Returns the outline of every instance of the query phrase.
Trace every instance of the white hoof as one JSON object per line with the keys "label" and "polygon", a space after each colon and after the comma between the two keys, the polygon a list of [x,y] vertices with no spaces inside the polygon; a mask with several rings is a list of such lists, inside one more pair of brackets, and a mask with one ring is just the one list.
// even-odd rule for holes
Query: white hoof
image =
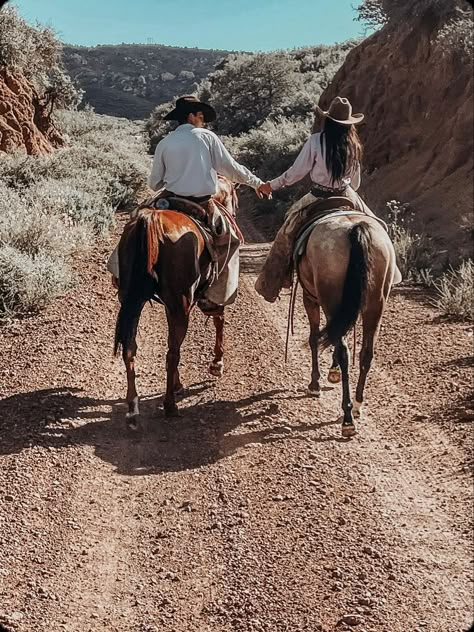
{"label": "white hoof", "polygon": [[209,372],[212,376],[217,377],[222,377],[224,372],[224,365],[223,361],[218,361],[220,362],[214,362],[210,364],[209,368]]}
{"label": "white hoof", "polygon": [[316,398],[320,398],[321,394],[321,390],[319,389],[313,389],[309,387],[306,390],[306,394],[311,397]]}
{"label": "white hoof", "polygon": [[353,417],[359,419],[362,415],[362,402],[354,401],[352,411]]}
{"label": "white hoof", "polygon": [[337,384],[341,382],[341,370],[338,368],[330,368],[328,374],[328,382],[333,384]]}

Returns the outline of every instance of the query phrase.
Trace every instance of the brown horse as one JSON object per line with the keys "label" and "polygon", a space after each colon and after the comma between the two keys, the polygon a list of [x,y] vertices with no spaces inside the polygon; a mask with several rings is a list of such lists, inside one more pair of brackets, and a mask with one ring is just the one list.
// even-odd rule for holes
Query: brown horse
{"label": "brown horse", "polygon": [[[305,252],[298,265],[298,274],[303,290],[303,300],[310,324],[310,345],[312,353],[312,373],[309,392],[315,396],[320,396],[318,349],[334,345],[333,363],[329,375],[329,382],[339,382],[342,373],[343,398],[342,405],[343,411],[342,434],[346,438],[355,434],[354,416],[359,418],[367,375],[370,368],[385,306],[393,283],[402,280],[396,264],[394,249],[386,231],[376,219],[356,213],[352,215],[328,217],[316,225],[311,234]],[[360,370],[354,407],[351,400],[349,377],[349,351],[344,338],[357,321],[360,313],[362,319],[363,339],[360,357]],[[327,323],[325,328],[320,332],[320,307],[324,312]]]}
{"label": "brown horse", "polygon": [[[180,349],[186,335],[191,311],[209,284],[212,273],[212,262],[201,233],[195,222],[185,214],[171,210],[144,209],[138,216],[127,224],[119,244],[120,290],[119,296],[121,305],[117,320],[114,347],[116,354],[121,346],[126,369],[128,386],[126,399],[128,406],[127,421],[130,428],[136,428],[139,413],[138,396],[135,383],[136,334],[140,316],[146,302],[155,299],[164,304],[168,325],[168,350],[166,359],[167,383],[164,401],[165,415],[177,415],[176,394],[183,389],[179,375]],[[213,360],[209,369],[212,375],[220,377],[223,373],[224,306],[215,306],[211,311],[203,306],[202,311],[213,318],[216,329],[216,340]]]}

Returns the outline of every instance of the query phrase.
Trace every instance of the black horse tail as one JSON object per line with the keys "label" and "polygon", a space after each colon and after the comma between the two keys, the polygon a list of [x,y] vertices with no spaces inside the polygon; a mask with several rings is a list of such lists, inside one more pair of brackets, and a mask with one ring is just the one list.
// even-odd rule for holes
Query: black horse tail
{"label": "black horse tail", "polygon": [[127,350],[133,337],[135,325],[141,310],[146,301],[152,299],[158,278],[155,268],[158,261],[160,243],[164,238],[161,222],[157,214],[144,214],[138,216],[136,220],[125,228],[120,245],[121,258],[126,261],[126,265],[120,267],[120,286],[119,295],[121,304],[116,323],[114,346],[114,354],[117,355],[121,347]]}
{"label": "black horse tail", "polygon": [[335,313],[321,332],[319,338],[321,349],[325,349],[331,345],[335,344],[350,331],[357,321],[364,300],[368,282],[369,263],[371,239],[370,226],[366,223],[360,223],[353,226],[349,233],[350,253],[348,267],[344,284],[342,299]]}

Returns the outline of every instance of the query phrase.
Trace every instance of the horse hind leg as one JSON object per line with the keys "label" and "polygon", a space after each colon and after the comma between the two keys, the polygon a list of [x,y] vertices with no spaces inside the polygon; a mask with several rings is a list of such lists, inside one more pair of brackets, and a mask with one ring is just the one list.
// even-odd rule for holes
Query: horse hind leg
{"label": "horse hind leg", "polygon": [[308,387],[308,394],[314,397],[320,397],[321,390],[320,387],[320,374],[318,356],[319,335],[320,327],[320,307],[315,300],[305,293],[303,295],[303,301],[310,325],[310,330],[309,343],[312,355],[312,364],[311,381]]}
{"label": "horse hind leg", "polygon": [[376,306],[366,310],[362,315],[363,329],[363,337],[359,365],[359,376],[356,390],[356,394],[353,413],[355,418],[360,418],[364,397],[364,392],[368,373],[371,367],[376,342],[379,333],[384,306],[385,301],[382,299]]}
{"label": "horse hind leg", "polygon": [[212,316],[216,332],[216,337],[214,351],[214,357],[209,367],[209,371],[212,376],[219,378],[223,376],[224,370],[224,363],[223,359],[224,351],[224,328],[225,322],[224,307],[222,306],[219,311],[219,312]]}
{"label": "horse hind leg", "polygon": [[128,408],[126,415],[127,426],[132,430],[138,430],[139,404],[139,399],[136,387],[136,382],[135,361],[137,349],[136,336],[139,318],[143,305],[137,307],[137,312],[132,321],[132,329],[129,341],[124,347],[122,355],[126,370],[127,380],[127,391],[126,400]]}
{"label": "horse hind leg", "polygon": [[168,307],[166,311],[168,324],[168,350],[166,359],[167,379],[166,391],[163,403],[166,417],[178,416],[178,408],[176,404],[176,396],[178,391],[183,389],[179,375],[179,367],[181,347],[187,332],[189,321],[189,310],[182,306],[171,311]]}
{"label": "horse hind leg", "polygon": [[346,438],[353,437],[356,433],[352,411],[353,405],[352,405],[350,388],[349,365],[349,350],[346,342],[344,339],[340,339],[336,345],[336,352],[338,361],[341,368],[343,397],[342,404],[343,413],[342,430],[342,436]]}

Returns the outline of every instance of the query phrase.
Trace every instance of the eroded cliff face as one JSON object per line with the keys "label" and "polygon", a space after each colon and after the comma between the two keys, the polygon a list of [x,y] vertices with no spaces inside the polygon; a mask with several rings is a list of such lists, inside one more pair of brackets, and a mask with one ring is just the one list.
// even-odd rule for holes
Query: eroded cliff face
{"label": "eroded cliff face", "polygon": [[49,106],[40,96],[34,86],[23,76],[4,69],[0,71],[0,152],[10,153],[17,150],[24,150],[27,154],[34,155],[50,152],[63,144],[63,138],[52,122],[49,115]]}
{"label": "eroded cliff face", "polygon": [[386,26],[351,51],[321,100],[325,109],[336,94],[350,98],[356,112],[363,111],[367,117],[360,129],[365,148],[363,187],[361,191],[376,211],[393,199],[410,203],[419,224],[444,247],[451,248],[461,245],[465,248],[470,245],[467,226],[472,226],[473,182],[473,80],[472,65],[465,56],[455,51],[446,52],[436,40],[438,24],[430,24],[425,20],[415,25],[398,27]]}

